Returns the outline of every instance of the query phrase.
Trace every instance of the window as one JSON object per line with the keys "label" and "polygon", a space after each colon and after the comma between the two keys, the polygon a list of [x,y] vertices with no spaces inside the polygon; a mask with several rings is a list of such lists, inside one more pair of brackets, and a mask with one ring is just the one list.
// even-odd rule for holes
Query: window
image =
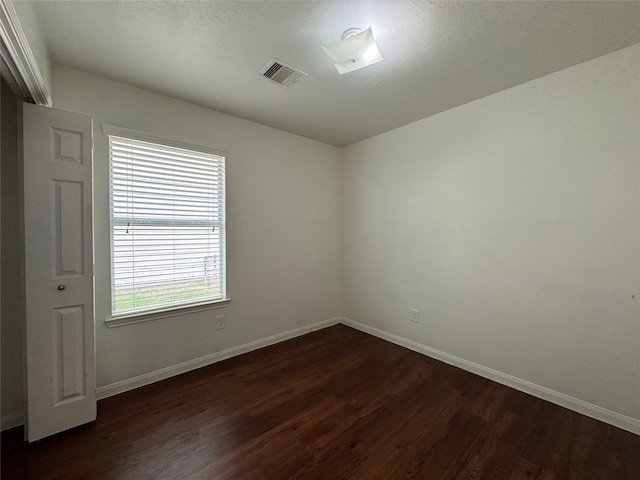
{"label": "window", "polygon": [[109,135],[110,163],[110,201],[111,221],[112,313],[113,317],[162,311],[225,299],[225,157],[197,147],[192,149]]}

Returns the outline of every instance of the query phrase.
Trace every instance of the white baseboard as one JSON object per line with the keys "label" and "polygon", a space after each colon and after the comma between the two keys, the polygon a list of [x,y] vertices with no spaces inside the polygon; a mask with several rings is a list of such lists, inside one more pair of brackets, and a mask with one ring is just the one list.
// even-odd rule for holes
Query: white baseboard
{"label": "white baseboard", "polygon": [[96,395],[98,400],[102,399],[162,380],[236,356],[293,338],[340,323],[342,316],[330,319],[258,340],[181,363],[118,382],[97,388]]}
{"label": "white baseboard", "polygon": [[542,399],[579,413],[615,426],[633,433],[640,435],[640,420],[604,408],[550,389],[504,373],[449,354],[347,318],[343,317],[341,323],[345,325],[425,355],[448,364]]}
{"label": "white baseboard", "polygon": [[2,431],[6,430],[23,425],[24,423],[24,416],[23,412],[16,412],[8,414],[2,415],[0,419],[0,428]]}
{"label": "white baseboard", "polygon": [[[97,398],[102,399],[168,378],[239,355],[340,323],[417,352],[515,389],[631,432],[640,435],[640,420],[627,416],[507,374],[432,348],[344,317],[337,317],[231,348],[119,382],[97,388]],[[21,411],[1,416],[1,430],[6,430],[24,424],[24,416]]]}

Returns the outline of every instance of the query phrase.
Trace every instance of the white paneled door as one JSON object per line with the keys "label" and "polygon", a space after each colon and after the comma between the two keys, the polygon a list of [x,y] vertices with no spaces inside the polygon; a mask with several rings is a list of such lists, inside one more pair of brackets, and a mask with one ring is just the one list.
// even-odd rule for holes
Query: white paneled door
{"label": "white paneled door", "polygon": [[24,103],[23,113],[25,272],[27,391],[27,440],[33,441],[96,419],[95,376],[93,237],[92,182],[92,119],[87,116]]}

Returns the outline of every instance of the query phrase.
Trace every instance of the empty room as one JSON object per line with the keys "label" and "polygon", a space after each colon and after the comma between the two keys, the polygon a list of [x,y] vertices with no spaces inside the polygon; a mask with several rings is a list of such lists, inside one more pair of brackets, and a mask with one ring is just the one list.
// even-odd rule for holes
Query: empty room
{"label": "empty room", "polygon": [[636,480],[640,478],[640,1],[38,1],[0,0],[0,189],[1,479],[53,480],[524,479]]}

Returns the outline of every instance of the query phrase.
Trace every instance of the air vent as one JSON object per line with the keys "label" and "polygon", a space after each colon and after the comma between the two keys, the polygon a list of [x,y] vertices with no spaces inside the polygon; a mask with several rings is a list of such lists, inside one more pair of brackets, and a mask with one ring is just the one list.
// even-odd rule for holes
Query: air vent
{"label": "air vent", "polygon": [[275,82],[283,85],[289,87],[308,76],[307,74],[296,68],[283,62],[275,57],[261,70],[260,74],[265,77]]}

